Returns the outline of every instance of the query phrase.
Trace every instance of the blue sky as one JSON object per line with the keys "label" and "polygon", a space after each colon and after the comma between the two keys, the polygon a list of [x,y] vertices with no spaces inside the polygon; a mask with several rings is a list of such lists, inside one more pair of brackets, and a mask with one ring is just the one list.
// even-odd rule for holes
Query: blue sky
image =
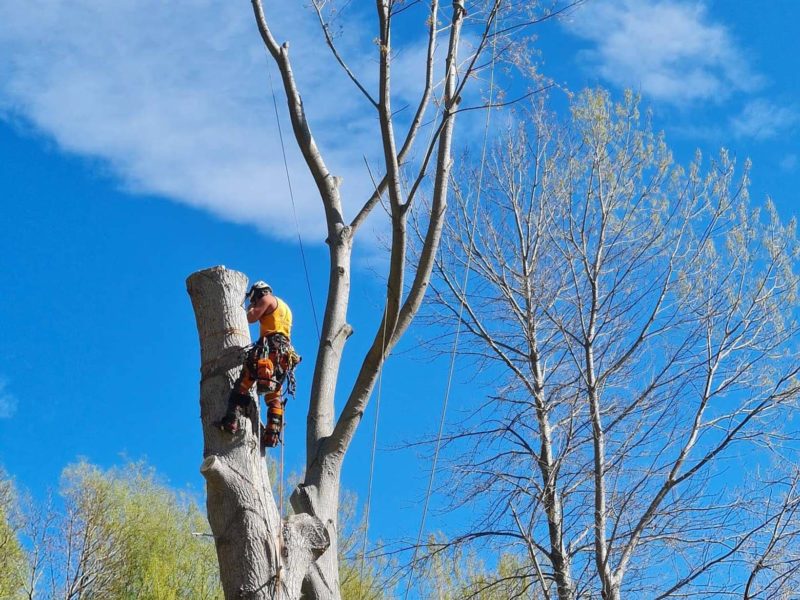
{"label": "blue sky", "polygon": [[[63,466],[81,455],[103,466],[145,457],[174,485],[201,489],[197,335],[183,280],[195,270],[221,263],[269,282],[295,309],[295,344],[308,360],[299,368],[299,395],[288,407],[288,468],[302,465],[302,431],[315,338],[271,104],[266,62],[247,2],[46,0],[0,5],[0,315],[0,464],[38,496],[54,483]],[[537,28],[542,73],[572,90],[603,84],[617,93],[627,87],[639,91],[680,161],[688,162],[697,147],[710,157],[723,145],[741,159],[753,159],[753,201],[772,196],[785,219],[799,213],[794,193],[800,183],[798,44],[792,25],[800,20],[800,4],[790,0],[765,3],[676,0],[592,0],[564,20]],[[389,450],[436,428],[447,372],[445,361],[414,356],[415,340],[425,332],[414,328],[386,368],[371,531],[384,539],[415,535],[427,466],[413,450]],[[345,203],[351,210],[371,188],[363,157],[378,165],[375,123],[361,98],[335,70],[308,10],[281,7],[272,16],[278,37],[289,39],[309,117],[334,172],[345,177]],[[347,355],[357,362],[379,316],[380,224],[373,223],[373,239],[362,246],[350,314],[356,330]],[[321,209],[297,152],[289,146],[289,159],[318,311],[323,303],[327,268]],[[412,99],[419,88],[420,32],[404,28],[395,79],[398,104]],[[366,74],[372,65],[372,16],[355,12],[342,44],[355,68]],[[374,403],[346,461],[345,486],[365,496]],[[483,391],[459,385],[450,402],[456,407]],[[465,120],[460,143],[468,142],[473,124]]]}

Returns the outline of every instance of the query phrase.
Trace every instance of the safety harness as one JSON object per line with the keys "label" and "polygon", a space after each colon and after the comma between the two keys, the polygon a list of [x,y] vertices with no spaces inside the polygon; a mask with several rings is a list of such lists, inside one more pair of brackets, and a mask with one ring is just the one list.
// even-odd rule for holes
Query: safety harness
{"label": "safety harness", "polygon": [[282,396],[282,389],[285,382],[287,396],[294,396],[296,388],[294,369],[301,362],[301,358],[293,348],[289,339],[281,333],[274,333],[260,338],[253,344],[247,348],[240,375],[233,387],[228,402],[226,414],[218,424],[221,429],[233,434],[238,432],[238,418],[250,401],[250,391],[255,383],[257,395],[263,395],[267,409],[266,425],[262,426],[260,438],[262,448],[278,446],[283,428],[283,417],[286,401]]}

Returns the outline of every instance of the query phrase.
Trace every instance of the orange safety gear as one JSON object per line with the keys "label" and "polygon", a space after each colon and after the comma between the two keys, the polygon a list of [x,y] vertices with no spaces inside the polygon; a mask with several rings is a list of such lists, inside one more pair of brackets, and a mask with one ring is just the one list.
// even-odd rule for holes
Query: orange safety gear
{"label": "orange safety gear", "polygon": [[288,338],[291,338],[292,318],[292,314],[288,305],[282,300],[276,296],[277,306],[271,313],[263,315],[259,320],[260,328],[260,337],[265,337],[277,333],[282,334]]}
{"label": "orange safety gear", "polygon": [[[228,432],[234,434],[238,432],[238,419],[251,401],[250,391],[255,383],[258,395],[263,394],[267,410],[266,425],[262,425],[260,435],[262,451],[267,447],[275,447],[280,443],[283,424],[284,402],[282,398],[282,388],[286,382],[288,395],[293,395],[295,386],[294,369],[302,359],[294,350],[288,337],[280,333],[273,333],[258,340],[247,353],[240,376],[231,391],[225,416],[215,425]],[[291,326],[291,313],[285,303],[281,302],[286,310],[280,317],[287,323],[286,314],[288,313],[289,330]]]}
{"label": "orange safety gear", "polygon": [[272,378],[274,371],[274,365],[272,360],[268,357],[262,357],[257,362],[257,378],[259,382],[263,382],[262,387],[265,385],[269,388],[269,383]]}
{"label": "orange safety gear", "polygon": [[265,402],[267,406],[267,412],[266,425],[262,428],[261,437],[261,441],[264,447],[274,447],[278,445],[283,427],[284,406],[280,396],[280,391],[269,394],[265,398]]}

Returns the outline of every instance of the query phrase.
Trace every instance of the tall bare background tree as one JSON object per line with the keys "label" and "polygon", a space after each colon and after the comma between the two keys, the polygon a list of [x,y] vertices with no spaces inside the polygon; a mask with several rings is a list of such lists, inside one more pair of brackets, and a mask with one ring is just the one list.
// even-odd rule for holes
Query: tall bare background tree
{"label": "tall bare background tree", "polygon": [[[374,184],[375,190],[353,217],[345,216],[338,178],[331,173],[311,130],[312,115],[306,115],[288,47],[276,38],[261,0],[253,0],[254,14],[264,45],[279,71],[295,140],[315,183],[324,210],[330,261],[328,292],[312,383],[307,422],[305,474],[291,498],[294,514],[282,524],[256,440],[258,412],[253,410],[241,436],[232,439],[214,430],[212,424],[224,411],[225,399],[241,362],[241,351],[250,341],[241,301],[247,282],[241,274],[218,267],[194,274],[186,282],[197,316],[202,362],[201,409],[206,456],[201,469],[207,481],[209,520],[214,534],[226,598],[339,598],[340,592],[337,553],[339,491],[343,461],[374,388],[381,365],[408,328],[420,308],[429,280],[446,218],[455,116],[465,108],[480,108],[481,101],[470,107],[461,105],[467,85],[517,47],[516,37],[533,23],[552,16],[575,2],[553,3],[541,10],[537,3],[507,3],[500,0],[454,0],[444,7],[436,0],[425,3],[383,0],[375,2],[377,77],[362,80],[339,51],[330,21],[333,5],[323,0],[313,0],[323,37],[338,64],[363,96],[366,108],[375,112],[383,159],[382,174]],[[353,331],[347,320],[351,283],[351,260],[355,241],[365,221],[383,201],[390,237],[384,314],[373,330],[371,348],[359,360],[361,367],[340,411],[334,403],[345,343]],[[393,35],[404,20],[404,26],[427,29],[425,60],[418,73],[425,86],[410,119],[399,125],[392,102]],[[408,258],[408,219],[414,210],[425,224],[421,252],[410,265]]]}
{"label": "tall bare background tree", "polygon": [[[433,321],[462,328],[461,355],[476,373],[473,398],[490,395],[449,434],[451,507],[466,506],[482,516],[450,544],[485,544],[517,549],[528,560],[523,575],[538,578],[541,595],[566,600],[586,598],[744,597],[777,598],[797,589],[797,512],[796,435],[791,420],[798,400],[798,247],[794,222],[783,224],[770,201],[760,210],[749,205],[747,163],[738,172],[727,152],[704,164],[699,155],[686,171],[675,164],[662,136],[655,134],[631,94],[618,104],[598,90],[571,100],[572,120],[559,122],[540,104],[520,113],[495,147],[480,191],[477,166],[457,174],[453,216],[447,223],[433,281]],[[434,555],[447,545],[433,545]]]}

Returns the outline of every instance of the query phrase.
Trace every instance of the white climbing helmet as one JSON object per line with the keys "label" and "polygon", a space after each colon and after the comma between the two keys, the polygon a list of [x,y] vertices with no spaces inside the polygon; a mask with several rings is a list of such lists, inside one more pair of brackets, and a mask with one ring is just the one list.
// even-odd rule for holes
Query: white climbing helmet
{"label": "white climbing helmet", "polygon": [[266,282],[259,280],[254,283],[251,287],[246,296],[246,300],[252,303],[257,292],[261,295],[272,292],[271,286],[269,286]]}

